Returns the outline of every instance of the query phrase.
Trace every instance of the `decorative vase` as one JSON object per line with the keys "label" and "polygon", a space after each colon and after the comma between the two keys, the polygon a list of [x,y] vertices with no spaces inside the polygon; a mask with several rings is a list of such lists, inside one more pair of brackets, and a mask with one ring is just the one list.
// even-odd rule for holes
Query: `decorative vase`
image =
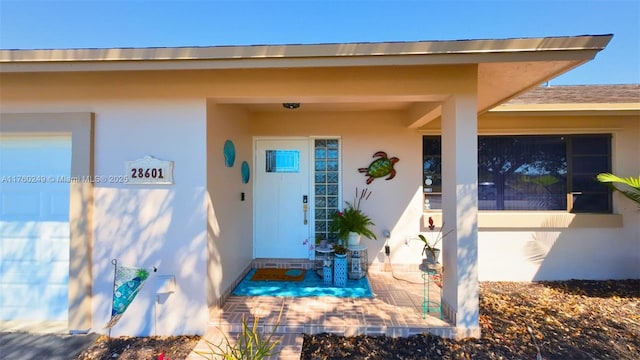
{"label": "decorative vase", "polygon": [[323,280],[324,284],[328,285],[332,285],[333,283],[333,279],[332,277],[333,271],[332,267],[324,266],[323,269]]}
{"label": "decorative vase", "polygon": [[333,275],[334,279],[334,285],[342,287],[346,286],[347,280],[347,264],[346,253],[345,257],[341,257],[337,253],[334,262],[334,271]]}
{"label": "decorative vase", "polygon": [[355,232],[349,232],[348,237],[348,246],[355,246],[360,244],[360,241],[361,235]]}
{"label": "decorative vase", "polygon": [[433,249],[433,252],[429,251],[426,251],[426,259],[423,259],[425,263],[433,264],[437,263],[439,258],[440,252],[442,250],[438,249]]}

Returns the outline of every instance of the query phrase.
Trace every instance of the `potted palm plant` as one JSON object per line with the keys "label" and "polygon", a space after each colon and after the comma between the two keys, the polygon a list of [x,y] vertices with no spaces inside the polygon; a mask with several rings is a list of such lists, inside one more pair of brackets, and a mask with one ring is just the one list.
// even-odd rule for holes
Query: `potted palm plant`
{"label": "potted palm plant", "polygon": [[366,189],[362,190],[359,194],[356,188],[356,198],[353,203],[345,202],[347,207],[342,211],[338,211],[332,215],[332,221],[330,226],[330,230],[336,233],[338,238],[342,240],[348,240],[348,244],[351,246],[359,244],[360,236],[364,236],[370,239],[378,240],[376,236],[373,232],[370,227],[375,225],[372,221],[360,208],[361,201],[368,199],[371,193]]}

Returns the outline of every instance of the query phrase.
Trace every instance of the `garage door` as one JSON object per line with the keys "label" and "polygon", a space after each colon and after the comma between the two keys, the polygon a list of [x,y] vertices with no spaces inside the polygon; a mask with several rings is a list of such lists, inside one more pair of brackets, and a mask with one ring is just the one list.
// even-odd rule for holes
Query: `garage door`
{"label": "garage door", "polygon": [[71,159],[71,140],[69,136],[13,136],[0,136],[0,320],[67,320],[68,312],[69,236],[69,182],[64,179],[70,177]]}

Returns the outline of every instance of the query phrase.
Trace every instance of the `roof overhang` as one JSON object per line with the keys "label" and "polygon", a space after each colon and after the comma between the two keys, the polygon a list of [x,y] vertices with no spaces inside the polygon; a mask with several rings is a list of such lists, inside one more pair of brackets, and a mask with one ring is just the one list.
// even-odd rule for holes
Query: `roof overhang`
{"label": "roof overhang", "polygon": [[166,70],[301,67],[409,65],[429,65],[535,61],[547,61],[549,53],[554,53],[553,60],[588,60],[607,45],[613,35],[596,35],[591,36],[499,39],[495,40],[474,40],[329,44],[309,45],[278,45],[154,48],[71,49],[29,50],[0,50],[0,72],[144,70]]}
{"label": "roof overhang", "polygon": [[[609,43],[613,35],[582,35],[584,36],[474,40],[402,42],[301,45],[224,46],[208,47],[87,49],[33,50],[0,50],[0,73],[140,71],[237,69],[275,69],[345,67],[472,65],[477,65],[478,112],[482,113],[501,103],[590,60]],[[438,102],[409,102],[398,104],[396,99],[390,99],[389,103],[396,109],[402,108],[408,114],[407,126],[418,129],[441,115]],[[338,105],[339,101],[332,100],[328,105]],[[380,107],[379,103],[371,106]]]}

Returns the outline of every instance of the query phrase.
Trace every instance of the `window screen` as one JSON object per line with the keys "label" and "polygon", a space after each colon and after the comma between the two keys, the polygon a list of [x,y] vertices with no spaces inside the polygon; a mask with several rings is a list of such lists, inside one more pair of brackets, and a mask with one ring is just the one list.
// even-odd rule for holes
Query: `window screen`
{"label": "window screen", "polygon": [[[609,189],[594,179],[598,173],[611,171],[611,134],[597,134],[595,135],[544,135],[522,136],[478,136],[478,204],[480,210],[569,210],[573,212],[611,212],[611,195]],[[423,141],[423,185],[425,193],[425,208],[438,209],[440,205],[441,179],[441,141],[439,136],[424,136]]]}

